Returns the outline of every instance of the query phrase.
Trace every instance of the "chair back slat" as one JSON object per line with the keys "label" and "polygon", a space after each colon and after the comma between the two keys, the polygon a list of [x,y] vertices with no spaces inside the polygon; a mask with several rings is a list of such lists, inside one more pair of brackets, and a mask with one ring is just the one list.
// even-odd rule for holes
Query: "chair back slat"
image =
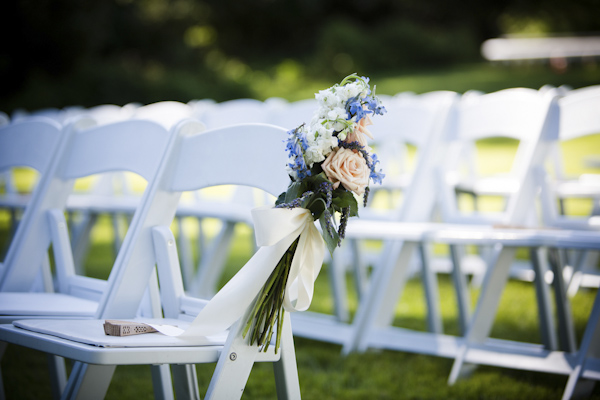
{"label": "chair back slat", "polygon": [[154,174],[163,152],[168,138],[163,127],[151,121],[131,120],[118,123],[99,126],[75,134],[63,172],[63,179],[73,179],[96,174],[114,171],[128,171],[136,173],[148,181]]}
{"label": "chair back slat", "polygon": [[536,140],[537,134],[541,131],[542,125],[547,109],[547,102],[541,101],[541,96],[539,92],[533,89],[515,88],[479,96],[473,101],[460,102],[459,111],[460,117],[458,121],[457,132],[458,137],[465,140],[475,140],[493,137],[508,137],[519,140]]}
{"label": "chair back slat", "polygon": [[176,164],[170,189],[174,191],[190,191],[212,186],[225,184],[250,186],[257,187],[277,196],[286,189],[289,183],[289,177],[285,171],[285,166],[288,162],[285,150],[286,130],[279,127],[261,124],[246,124],[207,131],[198,135],[183,138]]}
{"label": "chair back slat", "polygon": [[587,135],[600,134],[600,86],[592,90],[590,90],[570,95],[568,94],[559,100],[559,104],[561,113],[560,130],[560,140],[564,141]]}
{"label": "chair back slat", "polygon": [[25,166],[30,167],[40,172],[44,170],[52,156],[61,132],[61,126],[56,122],[49,119],[39,117],[20,121],[4,126],[0,129],[0,171],[13,167],[20,166]]}

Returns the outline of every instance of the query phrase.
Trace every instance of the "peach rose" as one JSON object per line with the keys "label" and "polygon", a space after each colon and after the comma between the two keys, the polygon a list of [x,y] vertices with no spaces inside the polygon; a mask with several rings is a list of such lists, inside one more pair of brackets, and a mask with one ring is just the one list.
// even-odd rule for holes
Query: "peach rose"
{"label": "peach rose", "polygon": [[367,137],[373,140],[372,134],[367,130],[366,126],[372,125],[372,121],[369,114],[362,119],[360,121],[352,132],[347,135],[345,142],[351,143],[355,141],[357,142],[366,149],[368,149]]}
{"label": "peach rose", "polygon": [[369,180],[370,172],[366,162],[361,153],[345,148],[339,148],[332,152],[323,163],[322,167],[328,179],[334,184],[334,188],[339,187],[340,183],[347,189],[359,195],[363,195]]}

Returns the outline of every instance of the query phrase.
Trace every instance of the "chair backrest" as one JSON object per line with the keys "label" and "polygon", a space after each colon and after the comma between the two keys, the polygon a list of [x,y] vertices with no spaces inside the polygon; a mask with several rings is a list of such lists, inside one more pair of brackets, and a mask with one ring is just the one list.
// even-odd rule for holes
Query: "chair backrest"
{"label": "chair backrest", "polygon": [[[130,318],[135,315],[148,280],[156,262],[151,235],[153,229],[160,226],[169,227],[174,217],[182,191],[193,191],[216,185],[246,185],[264,190],[275,196],[286,190],[290,179],[285,170],[287,157],[284,148],[286,129],[264,124],[244,124],[201,132],[196,122],[188,121],[178,125],[179,136],[174,147],[162,164],[157,179],[147,192],[139,219],[133,221],[130,230],[133,234],[127,237],[109,280],[109,289],[105,292],[97,316],[101,318]],[[181,271],[173,271],[181,281]]]}
{"label": "chair backrest", "polygon": [[283,105],[274,113],[272,113],[270,123],[283,127],[289,130],[297,127],[304,123],[308,125],[311,121],[315,112],[318,108],[316,99],[312,98],[291,102]]}
{"label": "chair backrest", "polygon": [[[31,201],[31,205],[27,208],[6,256],[5,267],[0,280],[0,291],[28,291],[52,240],[48,214],[53,210],[64,210],[68,197],[72,190],[75,179],[91,175],[115,171],[131,171],[148,180],[152,180],[169,141],[169,134],[163,127],[150,121],[130,120],[86,129],[78,129],[76,125],[69,125],[63,129],[54,157],[52,157]],[[64,272],[65,276],[73,275],[72,265],[67,265],[68,271]]]}
{"label": "chair backrest", "polygon": [[600,85],[583,90],[576,90],[569,93],[559,99],[559,103],[561,116],[560,119],[560,130],[559,135],[561,141],[564,141],[587,135],[600,134]]}
{"label": "chair backrest", "polygon": [[245,123],[269,123],[270,108],[264,102],[254,99],[244,98],[221,102],[216,104],[205,112],[202,120],[206,125],[208,129],[213,129],[236,124]]}
{"label": "chair backrest", "polygon": [[59,124],[52,120],[40,117],[34,117],[19,121],[0,127],[0,171],[19,166],[26,166],[32,168],[41,173],[44,171],[53,155],[60,136],[61,128]]}
{"label": "chair backrest", "polygon": [[152,121],[157,123],[168,129],[170,129],[179,122],[188,118],[195,118],[194,109],[191,105],[175,101],[162,101],[146,105],[136,108],[133,112],[133,118]]}
{"label": "chair backrest", "polygon": [[[31,193],[37,185],[37,181],[44,173],[49,162],[54,155],[55,149],[60,139],[61,129],[60,125],[55,121],[41,117],[33,117],[0,127],[0,187],[4,187],[0,198],[0,206],[11,211],[11,224],[9,237],[5,243],[8,244],[12,241],[19,214],[15,210],[22,210],[29,204]],[[14,175],[15,168],[28,167],[38,172],[26,194],[20,193],[17,187]]]}
{"label": "chair backrest", "polygon": [[377,118],[373,125],[368,128],[374,137],[373,146],[377,148],[377,154],[387,178],[393,178],[394,174],[407,173],[408,146],[414,146],[419,151],[423,151],[428,146],[437,144],[436,139],[432,137],[435,130],[440,128],[440,119],[444,119],[457,96],[455,92],[443,91],[437,91],[418,95],[403,94],[399,96],[389,97],[381,100],[387,111],[384,116]]}
{"label": "chair backrest", "polygon": [[[572,218],[558,211],[557,204],[561,204],[563,200],[572,197],[596,198],[600,197],[600,176],[596,174],[585,174],[578,176],[568,176],[562,167],[563,161],[558,143],[554,146],[554,164],[549,164],[554,170],[554,177],[546,171],[543,166],[537,166],[538,182],[543,186],[540,195],[542,216],[544,224],[551,226],[560,226],[572,229],[597,229],[597,224],[587,224],[593,220],[579,217]],[[558,100],[560,111],[560,126],[559,135],[560,143],[586,136],[600,135],[600,86],[593,86],[588,88],[572,90]],[[585,156],[578,153],[577,167],[585,168]],[[597,149],[589,149],[591,154],[598,155]],[[598,214],[597,208],[593,208],[591,213]]]}
{"label": "chair backrest", "polygon": [[[533,206],[535,185],[532,179],[532,166],[542,164],[550,151],[550,143],[556,142],[558,135],[559,113],[556,94],[552,92],[542,93],[532,89],[516,88],[480,95],[461,102],[457,108],[454,128],[450,133],[446,144],[448,151],[442,173],[458,170],[462,146],[484,138],[501,137],[516,139],[520,142],[511,167],[511,173],[519,188],[509,196],[506,212],[501,216],[499,223],[515,224],[523,222],[527,213]],[[469,222],[461,219],[454,193],[446,187],[440,189],[444,219],[456,222]],[[523,206],[520,210],[517,205]]]}
{"label": "chair backrest", "polygon": [[[383,188],[403,190],[403,203],[391,212],[394,219],[405,221],[429,221],[435,204],[435,168],[441,158],[440,151],[444,150],[440,145],[447,130],[452,111],[458,99],[458,94],[450,91],[438,91],[417,95],[404,93],[400,96],[388,97],[382,101],[388,113],[374,121],[373,125],[368,127],[374,138],[374,145],[383,170],[386,175]],[[408,149],[412,144],[417,150],[413,169],[409,171],[407,167]],[[376,184],[370,189],[377,190]]]}
{"label": "chair backrest", "polygon": [[99,125],[107,124],[126,120],[132,118],[136,108],[129,105],[123,107],[115,104],[103,104],[81,110],[80,112],[80,116],[86,116],[92,118]]}

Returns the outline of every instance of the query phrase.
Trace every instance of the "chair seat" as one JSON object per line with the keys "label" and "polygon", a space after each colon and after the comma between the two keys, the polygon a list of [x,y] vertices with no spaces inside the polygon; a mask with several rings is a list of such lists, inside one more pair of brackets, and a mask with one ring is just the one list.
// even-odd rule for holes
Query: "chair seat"
{"label": "chair seat", "polygon": [[[102,347],[136,347],[199,346],[224,345],[227,336],[227,332],[213,336],[201,337],[184,337],[168,336],[157,332],[126,336],[110,336],[105,334],[103,326],[104,319],[77,320],[69,319],[53,320],[32,319],[15,321],[12,324],[18,328],[62,338],[81,343]],[[190,323],[179,319],[137,319],[133,321],[151,324],[176,326],[182,329],[186,329]]]}
{"label": "chair seat", "polygon": [[42,315],[49,318],[56,317],[93,317],[97,309],[98,303],[94,301],[68,295],[57,293],[51,293],[35,292],[31,293],[11,292],[0,292],[0,316],[38,316]]}
{"label": "chair seat", "polygon": [[[48,351],[48,345],[52,344],[53,354],[89,364],[110,365],[170,364],[187,364],[217,362],[228,332],[215,336],[184,339],[153,333],[121,337],[105,336],[103,328],[104,320],[37,320],[18,320],[11,324],[0,324],[0,341],[26,346],[41,351]],[[273,353],[274,346],[270,346],[267,352],[259,352],[256,362],[278,361],[280,354]],[[188,323],[177,319],[145,319],[144,322],[155,322],[165,324],[176,324],[185,329]]]}
{"label": "chair seat", "polygon": [[536,247],[543,246],[580,249],[600,249],[600,233],[592,231],[575,231],[552,229],[538,229],[507,226],[474,226],[439,223],[410,223],[383,221],[371,221],[353,220],[348,225],[346,231],[346,237],[351,238],[357,235],[366,239],[381,239],[402,240],[414,242],[429,241],[437,243],[491,245],[499,244],[516,247]]}
{"label": "chair seat", "polygon": [[118,347],[106,348],[73,341],[55,336],[27,330],[7,323],[7,325],[0,325],[0,340],[15,344],[22,345],[41,351],[47,352],[50,343],[54,354],[63,357],[89,364],[114,365],[161,364],[175,363],[186,364],[205,362],[215,362],[218,358],[222,346],[172,347],[156,347],[126,348]]}

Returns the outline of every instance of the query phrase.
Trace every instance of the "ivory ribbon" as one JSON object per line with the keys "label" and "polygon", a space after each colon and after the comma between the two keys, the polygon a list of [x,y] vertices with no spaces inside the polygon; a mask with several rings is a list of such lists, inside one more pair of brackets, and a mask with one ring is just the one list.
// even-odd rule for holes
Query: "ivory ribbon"
{"label": "ivory ribbon", "polygon": [[174,332],[156,328],[169,336],[207,336],[221,333],[230,327],[241,317],[258,294],[284,254],[296,238],[300,237],[290,270],[284,301],[285,311],[303,311],[309,308],[314,290],[314,283],[320,271],[324,257],[325,247],[323,239],[316,227],[310,211],[302,208],[286,209],[267,206],[254,209],[252,213],[257,244],[260,248],[244,266],[208,303],[185,331]]}

